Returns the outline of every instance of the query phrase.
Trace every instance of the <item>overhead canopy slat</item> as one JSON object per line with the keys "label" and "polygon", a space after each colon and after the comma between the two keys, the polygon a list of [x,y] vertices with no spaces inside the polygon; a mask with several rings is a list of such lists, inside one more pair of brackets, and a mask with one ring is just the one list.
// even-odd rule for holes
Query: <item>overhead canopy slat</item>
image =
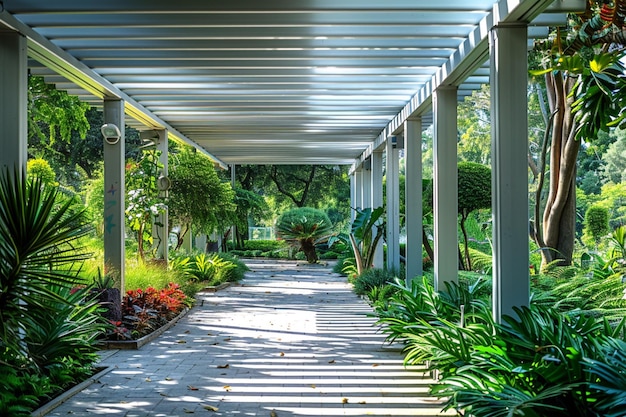
{"label": "overhead canopy slat", "polygon": [[[172,136],[198,147],[221,164],[260,163],[308,163],[351,164],[379,144],[411,114],[422,113],[426,126],[429,120],[429,92],[440,83],[457,84],[459,100],[490,80],[484,64],[486,57],[485,32],[498,20],[533,19],[551,3],[544,0],[443,0],[438,2],[413,0],[232,0],[227,2],[144,0],[109,0],[102,2],[63,0],[44,2],[36,0],[10,0],[0,14],[0,23],[25,34],[29,38],[30,72],[41,76],[96,106],[103,97],[118,97],[127,101],[126,112],[135,128],[167,128]],[[565,1],[550,15],[536,20],[544,25],[563,15],[572,0]],[[546,35],[540,27],[529,30],[529,37]]]}

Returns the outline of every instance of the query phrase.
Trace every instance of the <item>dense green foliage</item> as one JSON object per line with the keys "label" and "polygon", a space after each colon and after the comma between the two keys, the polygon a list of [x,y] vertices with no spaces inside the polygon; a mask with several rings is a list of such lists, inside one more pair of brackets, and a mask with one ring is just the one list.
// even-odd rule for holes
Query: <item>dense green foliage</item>
{"label": "dense green foliage", "polygon": [[277,237],[297,246],[304,254],[307,262],[314,263],[318,261],[318,256],[316,250],[316,245],[323,242],[327,241],[333,233],[333,226],[328,216],[324,211],[308,207],[301,207],[284,212],[277,218],[275,227]]}
{"label": "dense green foliage", "polygon": [[236,232],[236,242],[238,250],[244,248],[246,242],[244,241],[249,237],[248,230],[249,222],[259,223],[269,217],[269,206],[263,197],[255,192],[238,187],[235,187],[235,198],[234,202],[236,206],[234,221]]}
{"label": "dense green foliage", "polygon": [[431,282],[426,278],[407,287],[400,283],[394,284],[396,290],[387,301],[375,303],[379,320],[390,341],[401,341],[405,344],[406,362],[410,364],[426,362],[439,372],[438,382],[431,389],[431,394],[447,399],[447,407],[462,411],[465,415],[502,417],[514,415],[531,416],[620,416],[626,412],[626,388],[623,370],[626,364],[624,360],[624,321],[612,322],[573,310],[565,314],[545,305],[533,304],[531,308],[516,309],[516,317],[504,316],[502,325],[493,321],[489,299],[483,291],[486,281],[482,279],[461,285],[448,284],[445,291],[435,292]]}
{"label": "dense green foliage", "polygon": [[99,305],[87,289],[75,289],[85,282],[79,277],[80,265],[89,255],[81,250],[80,239],[90,233],[82,207],[77,207],[75,199],[69,199],[60,194],[57,188],[46,184],[36,177],[28,180],[17,172],[9,173],[5,171],[0,179],[0,256],[4,260],[0,264],[0,372],[4,377],[0,379],[0,415],[26,415],[44,398],[92,372],[92,366],[97,360],[95,340],[105,331],[105,324],[98,313]]}
{"label": "dense green foliage", "polygon": [[264,197],[274,217],[287,210],[298,207],[311,207],[321,209],[325,211],[334,225],[338,225],[337,229],[343,229],[350,217],[350,191],[348,173],[348,166],[306,165],[296,165],[260,166],[245,165],[237,166],[235,171],[238,185],[242,188]]}

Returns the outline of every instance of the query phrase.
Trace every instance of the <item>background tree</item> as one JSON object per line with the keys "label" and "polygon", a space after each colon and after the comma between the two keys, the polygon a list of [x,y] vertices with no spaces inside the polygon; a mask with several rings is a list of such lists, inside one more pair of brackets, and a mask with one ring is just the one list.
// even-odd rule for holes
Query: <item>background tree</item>
{"label": "background tree", "polygon": [[[103,123],[103,115],[101,109],[91,108],[76,97],[68,95],[65,91],[57,90],[54,85],[45,83],[43,77],[31,76],[28,79],[28,96],[29,100],[28,115],[28,152],[30,158],[45,159],[56,173],[56,180],[61,184],[80,192],[86,179],[93,179],[103,160],[103,139],[100,130]],[[138,160],[141,156],[139,132],[130,127],[126,127],[125,134],[126,157]]]}
{"label": "background tree", "polygon": [[611,144],[617,140],[616,132],[612,129],[610,132],[600,131],[595,139],[591,142],[583,141],[579,152],[577,166],[577,186],[581,188],[586,194],[600,194],[602,185],[608,180],[604,175],[606,163],[605,158],[607,150]]}
{"label": "background tree", "polygon": [[615,140],[606,147],[606,150],[602,157],[602,166],[600,170],[600,177],[605,180],[601,182],[599,177],[597,178],[600,183],[610,182],[616,184],[622,182],[626,182],[626,131],[619,129],[615,130]]}
{"label": "background tree", "polygon": [[192,228],[195,232],[210,234],[216,231],[222,232],[226,228],[234,224],[235,206],[234,202],[235,194],[229,182],[225,182],[220,180],[211,161],[206,157],[187,146],[178,148],[170,146],[168,173],[172,184],[169,192],[168,209],[169,207],[170,224],[179,224],[182,229],[178,239],[177,250],[182,245],[185,234]]}
{"label": "background tree", "polygon": [[89,106],[80,101],[78,97],[68,95],[65,91],[57,90],[53,85],[45,83],[43,77],[35,76],[28,76],[28,124],[29,136],[41,140],[47,137],[51,145],[58,139],[69,141],[72,131],[77,131],[81,137],[85,136],[89,125],[85,114]]}
{"label": "background tree", "polygon": [[262,196],[252,191],[246,190],[240,187],[235,187],[235,202],[236,206],[235,217],[235,229],[236,245],[237,249],[243,249],[244,245],[244,240],[247,240],[249,236],[248,231],[250,222],[258,222],[268,217],[269,211],[269,207]]}
{"label": "background tree", "polygon": [[458,150],[459,159],[463,161],[470,161],[482,164],[489,164],[491,160],[491,145],[490,90],[488,85],[483,85],[480,89],[472,92],[471,96],[465,97],[464,101],[458,105],[458,115],[457,120],[459,133]]}
{"label": "background tree", "polygon": [[275,215],[291,208],[306,206],[325,210],[335,224],[347,226],[350,216],[350,189],[347,166],[303,165],[289,165],[263,166],[243,165],[236,168],[236,179],[241,188],[262,195]]}
{"label": "background tree", "polygon": [[141,160],[126,164],[126,208],[125,212],[129,229],[134,232],[137,243],[137,255],[144,262],[146,258],[145,249],[145,242],[152,244],[153,240],[152,233],[152,224],[159,214],[164,212],[166,205],[165,199],[157,185],[157,179],[162,168],[159,159],[160,152],[153,149],[143,151]]}
{"label": "background tree", "polygon": [[283,213],[276,219],[276,233],[278,237],[298,246],[304,253],[308,263],[315,263],[319,260],[316,251],[316,245],[328,240],[332,233],[333,226],[325,212],[321,210],[309,207],[300,207]]}
{"label": "background tree", "polygon": [[551,123],[549,170],[548,192],[544,204],[543,217],[535,221],[537,230],[534,237],[539,247],[548,248],[542,251],[542,261],[544,265],[557,259],[560,264],[571,264],[575,235],[576,195],[575,191],[576,163],[582,139],[592,142],[601,130],[608,130],[608,125],[619,118],[623,107],[625,91],[621,77],[624,72],[620,59],[623,55],[623,36],[625,0],[610,2],[588,0],[586,12],[579,15],[571,15],[566,28],[558,29],[547,40],[536,42],[532,63],[544,69],[533,74],[545,76],[546,96],[549,112],[552,116]]}
{"label": "background tree", "polygon": [[472,269],[471,261],[469,253],[468,236],[465,223],[469,215],[475,210],[491,208],[491,169],[484,165],[473,162],[460,162],[458,165],[458,210],[460,217],[459,222],[464,240],[464,251],[465,261],[460,260],[462,265],[468,270]]}

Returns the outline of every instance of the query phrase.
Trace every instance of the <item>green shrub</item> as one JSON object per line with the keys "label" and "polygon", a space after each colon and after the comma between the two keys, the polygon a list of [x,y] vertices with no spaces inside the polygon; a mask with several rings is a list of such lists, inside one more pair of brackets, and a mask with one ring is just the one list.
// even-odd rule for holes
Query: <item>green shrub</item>
{"label": "green shrub", "polygon": [[609,232],[609,212],[607,208],[596,205],[592,205],[587,210],[585,214],[584,224],[584,238],[591,241],[596,244],[600,241],[601,238],[606,236]]}
{"label": "green shrub", "polygon": [[382,287],[395,281],[398,276],[397,272],[385,269],[373,268],[369,268],[359,275],[357,275],[353,282],[354,292],[359,295],[366,295],[373,289],[377,287]]}
{"label": "green shrub", "polygon": [[357,272],[356,261],[354,257],[339,257],[336,264],[333,267],[333,272],[346,276],[351,283],[356,276]]}
{"label": "green shrub", "polygon": [[289,245],[283,240],[248,240],[244,242],[244,250],[259,250],[263,252],[266,252],[280,249],[285,248]]}
{"label": "green shrub", "polygon": [[246,265],[234,255],[227,253],[214,253],[210,254],[202,253],[190,256],[183,256],[173,257],[171,263],[171,269],[177,271],[185,276],[187,280],[194,282],[212,286],[221,284],[227,282],[235,282],[241,280],[248,269]]}
{"label": "green shrub", "polygon": [[338,259],[339,256],[340,255],[333,251],[326,251],[328,252],[321,253],[319,256],[319,258],[325,260],[334,259]]}
{"label": "green shrub", "polygon": [[483,298],[486,280],[482,278],[472,282],[472,276],[464,277],[469,285],[446,284],[446,291],[435,292],[429,277],[408,286],[396,282],[397,291],[388,302],[375,304],[379,322],[390,341],[397,340],[404,342],[407,364],[428,363],[439,372],[438,383],[431,387],[431,394],[447,400],[446,409],[456,409],[466,415],[502,417],[516,415],[561,417],[570,416],[626,416],[626,377],[623,371],[626,364],[626,343],[623,339],[625,321],[610,322],[583,315],[579,310],[563,314],[554,309],[533,305],[529,308],[516,309],[516,317],[504,316],[502,325],[494,322],[490,303]]}

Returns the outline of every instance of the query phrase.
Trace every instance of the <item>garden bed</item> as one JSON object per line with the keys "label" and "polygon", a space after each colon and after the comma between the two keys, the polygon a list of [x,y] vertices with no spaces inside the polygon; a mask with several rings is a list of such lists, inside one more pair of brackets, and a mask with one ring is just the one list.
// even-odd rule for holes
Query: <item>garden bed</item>
{"label": "garden bed", "polygon": [[130,340],[110,340],[102,341],[102,348],[105,350],[114,350],[112,349],[129,350],[138,349],[153,340],[164,332],[169,329],[177,322],[188,313],[189,309],[186,308],[177,316],[164,325],[152,332],[138,339]]}
{"label": "garden bed", "polygon": [[31,417],[41,417],[46,415],[54,409],[71,398],[73,396],[86,388],[98,380],[113,369],[113,367],[99,367],[91,377],[75,385],[49,401],[31,413]]}

